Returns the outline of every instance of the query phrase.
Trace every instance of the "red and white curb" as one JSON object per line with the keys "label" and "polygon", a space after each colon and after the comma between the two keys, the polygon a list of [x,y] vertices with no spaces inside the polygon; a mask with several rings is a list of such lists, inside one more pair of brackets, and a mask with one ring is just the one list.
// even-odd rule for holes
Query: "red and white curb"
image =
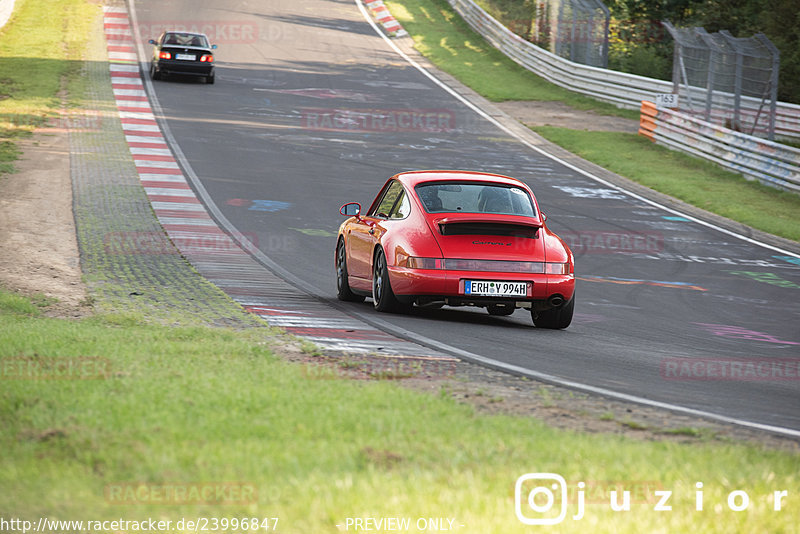
{"label": "red and white curb", "polygon": [[263,318],[267,323],[312,342],[326,350],[350,353],[367,353],[395,357],[412,357],[451,361],[455,359],[422,346],[390,335],[354,318],[347,316],[296,289],[266,270],[217,225],[193,191],[169,148],[151,108],[142,80],[129,19],[126,8],[104,7],[104,29],[107,42],[112,87],[122,127],[142,185],[163,228],[181,253],[209,280],[249,311]]}
{"label": "red and white curb", "polygon": [[380,23],[389,34],[394,37],[400,37],[408,35],[408,34],[397,21],[385,6],[382,0],[373,0],[369,1],[364,1],[364,5],[369,9],[376,21]]}

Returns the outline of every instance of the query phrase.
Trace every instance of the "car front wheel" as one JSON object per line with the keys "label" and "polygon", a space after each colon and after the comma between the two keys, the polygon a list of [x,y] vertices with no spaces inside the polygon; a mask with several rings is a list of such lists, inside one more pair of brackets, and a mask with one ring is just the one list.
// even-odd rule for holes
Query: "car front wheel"
{"label": "car front wheel", "polygon": [[348,273],[346,259],[346,250],[344,240],[340,239],[337,246],[336,255],[336,268],[337,296],[339,300],[353,302],[363,302],[365,297],[353,293],[349,285],[348,278]]}

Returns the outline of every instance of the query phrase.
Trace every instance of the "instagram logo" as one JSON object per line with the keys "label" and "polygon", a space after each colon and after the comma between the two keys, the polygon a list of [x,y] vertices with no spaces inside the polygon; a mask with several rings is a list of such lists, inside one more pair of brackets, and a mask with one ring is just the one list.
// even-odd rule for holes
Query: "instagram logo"
{"label": "instagram logo", "polygon": [[[523,523],[529,525],[551,525],[560,523],[566,518],[567,504],[567,488],[565,479],[560,475],[553,473],[529,473],[521,476],[517,479],[515,487],[515,511],[518,519]],[[557,516],[552,512],[557,499],[559,503],[559,512]],[[534,511],[539,517],[529,517],[526,513],[530,515]],[[523,512],[523,503],[527,504],[528,509]]]}

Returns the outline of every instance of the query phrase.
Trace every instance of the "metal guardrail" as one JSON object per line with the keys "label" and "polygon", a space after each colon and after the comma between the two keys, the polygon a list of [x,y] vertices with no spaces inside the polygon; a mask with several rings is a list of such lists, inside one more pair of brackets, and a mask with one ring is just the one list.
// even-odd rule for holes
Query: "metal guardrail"
{"label": "metal guardrail", "polygon": [[800,150],[718,126],[670,109],[660,108],[651,102],[642,101],[639,133],[658,143],[714,162],[729,170],[771,186],[800,193]]}
{"label": "metal guardrail", "polygon": [[471,0],[448,0],[451,5],[473,29],[493,45],[517,63],[559,86],[631,109],[637,109],[641,100],[652,99],[656,93],[668,93],[672,91],[672,82],[653,79],[575,63],[560,57],[529,42],[510,31]]}
{"label": "metal guardrail", "polygon": [[[527,41],[509,30],[471,0],[448,0],[453,9],[478,33],[515,62],[554,84],[579,93],[629,109],[638,109],[642,100],[654,102],[656,93],[673,93],[674,86],[671,81],[661,80],[578,64],[560,57]],[[778,102],[775,126],[775,135],[786,138],[800,138],[800,105]],[[758,99],[742,97],[742,108],[745,113],[758,114],[761,103]]]}

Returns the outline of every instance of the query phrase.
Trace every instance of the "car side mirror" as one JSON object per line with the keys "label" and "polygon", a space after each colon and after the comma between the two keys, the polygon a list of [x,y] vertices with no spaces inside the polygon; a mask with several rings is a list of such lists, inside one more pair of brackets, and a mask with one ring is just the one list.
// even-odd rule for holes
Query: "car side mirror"
{"label": "car side mirror", "polygon": [[215,44],[210,47],[213,49],[217,49],[217,45]]}
{"label": "car side mirror", "polygon": [[547,216],[546,215],[542,210],[541,215],[542,222],[544,222],[547,220]]}
{"label": "car side mirror", "polygon": [[151,39],[147,41],[149,42],[147,43],[155,45],[156,43],[154,39]]}
{"label": "car side mirror", "polygon": [[344,205],[340,209],[340,213],[345,216],[351,217],[355,216],[356,218],[360,213],[361,209],[361,205],[358,203],[349,203]]}

